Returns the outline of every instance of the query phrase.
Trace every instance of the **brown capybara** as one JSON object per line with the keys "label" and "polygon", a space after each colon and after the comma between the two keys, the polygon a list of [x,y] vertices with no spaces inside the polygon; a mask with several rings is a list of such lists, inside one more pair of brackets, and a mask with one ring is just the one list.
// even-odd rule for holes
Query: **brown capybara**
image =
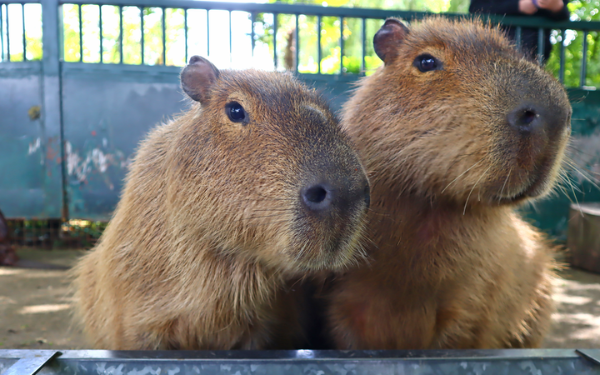
{"label": "brown capybara", "polygon": [[362,82],[343,110],[342,124],[356,144],[370,178],[373,207],[366,234],[373,243],[367,248],[372,262],[336,278],[327,313],[330,332],[338,348],[373,349],[498,348],[539,346],[549,325],[552,310],[553,248],[541,233],[524,221],[514,210],[519,204],[544,196],[552,189],[559,170],[570,131],[571,108],[564,89],[550,74],[520,56],[499,30],[475,21],[452,21],[441,18],[431,18],[407,27],[396,19],[388,19],[374,38],[375,51],[385,64]]}
{"label": "brown capybara", "polygon": [[288,74],[253,71],[220,71],[205,59],[194,55],[181,74],[182,89],[195,101],[190,110],[172,121],[155,128],[141,144],[126,180],[124,191],[113,217],[95,249],[81,260],[75,270],[76,300],[85,331],[96,348],[113,349],[247,349],[286,348],[295,345],[300,335],[289,281],[320,270],[331,270],[346,266],[360,256],[360,237],[369,201],[369,184],[363,168],[336,120],[321,97]]}

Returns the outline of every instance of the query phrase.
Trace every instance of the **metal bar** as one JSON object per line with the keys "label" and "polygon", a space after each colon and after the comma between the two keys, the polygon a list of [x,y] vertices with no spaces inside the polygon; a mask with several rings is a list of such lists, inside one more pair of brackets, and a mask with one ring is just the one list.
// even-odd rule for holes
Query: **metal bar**
{"label": "metal bar", "polygon": [[321,74],[321,70],[322,52],[322,45],[321,41],[322,29],[322,16],[318,15],[320,16],[317,16],[317,45],[318,51],[317,55],[318,59],[317,58],[318,64],[318,74]]}
{"label": "metal bar", "polygon": [[562,29],[561,32],[560,56],[559,78],[560,82],[564,84],[565,66],[565,39],[566,33],[564,29]]}
{"label": "metal bar", "polygon": [[366,44],[366,19],[362,17],[362,36],[361,34],[362,42],[362,51],[361,68],[361,72],[366,72]]}
{"label": "metal bar", "polygon": [[340,17],[339,19],[340,23],[340,38],[339,42],[340,46],[340,74],[344,74],[344,62],[343,64],[344,56],[344,38],[343,34],[344,30],[344,17]]}
{"label": "metal bar", "polygon": [[27,61],[26,53],[27,45],[26,39],[25,20],[24,3],[21,3],[22,27],[22,37],[23,57],[23,61]]}
{"label": "metal bar", "polygon": [[184,63],[187,64],[188,60],[188,19],[187,15],[188,13],[187,9],[183,9],[184,13],[184,37],[185,45],[184,50],[185,48],[184,59]]}
{"label": "metal bar", "polygon": [[100,51],[100,63],[101,63],[105,62],[103,60],[103,31],[102,12],[102,6],[100,5],[98,5],[99,11],[99,31]]}
{"label": "metal bar", "polygon": [[141,34],[140,38],[141,48],[141,65],[145,64],[144,54],[145,50],[144,44],[145,40],[144,25],[144,16],[143,7],[139,7],[140,13],[140,24]]}
{"label": "metal bar", "polygon": [[4,25],[3,20],[4,8],[4,4],[0,4],[0,61],[4,61],[5,56],[4,55]]}
{"label": "metal bar", "polygon": [[[169,0],[167,5],[172,8],[179,8],[219,10],[227,10],[234,9],[245,12],[291,14],[319,15],[352,18],[363,18],[384,19],[392,16],[409,19],[421,19],[430,15],[426,12],[372,9],[367,8],[327,7],[312,5],[303,5],[279,3],[241,3],[215,1]],[[540,17],[527,17],[496,15],[475,15],[484,21],[490,20],[495,23],[501,23],[508,26],[537,27],[548,29],[561,29],[596,30],[600,29],[600,21],[579,22],[575,21],[563,21],[557,22]],[[94,0],[94,4],[112,5],[119,4],[125,6],[147,6],[151,3],[157,4],[157,1],[139,0]],[[77,4],[89,4],[90,0],[59,0],[60,3]],[[458,14],[446,13],[445,17],[454,18],[465,18],[465,14]],[[27,3],[34,0],[20,0]],[[0,0],[1,4],[6,0]]]}
{"label": "metal bar", "polygon": [[544,29],[539,27],[538,31],[537,52],[537,57],[539,65],[543,65],[544,61],[544,50],[545,46],[544,33]]}
{"label": "metal bar", "polygon": [[255,41],[255,25],[256,15],[254,12],[250,14],[251,22],[251,49],[252,57],[254,57]]}
{"label": "metal bar", "polygon": [[[59,5],[58,14],[58,42],[57,40],[58,45],[58,49],[59,61],[64,61],[64,40],[65,42],[64,35],[64,9],[63,5]],[[42,24],[43,32],[47,31]],[[44,17],[42,8],[42,10],[42,20]]]}
{"label": "metal bar", "polygon": [[162,53],[163,65],[167,66],[166,65],[166,8],[162,6]]}
{"label": "metal bar", "polygon": [[9,6],[7,3],[6,8],[6,35],[7,55],[7,61],[11,62],[10,45],[10,39],[9,14]]}
{"label": "metal bar", "polygon": [[45,354],[32,353],[28,356],[21,358],[4,373],[4,375],[34,375],[39,372],[43,366],[55,357],[61,354],[60,352],[56,351],[55,352],[43,353]]}
{"label": "metal bar", "polygon": [[144,39],[146,39],[144,35],[144,7],[140,7],[140,28],[142,31],[140,37],[141,50],[142,64],[140,65],[144,65],[145,61],[144,60]]}
{"label": "metal bar", "polygon": [[122,64],[124,60],[123,53],[123,8],[120,4],[119,7],[119,43],[120,63]]}
{"label": "metal bar", "polygon": [[277,33],[278,23],[277,21],[278,15],[277,13],[273,13],[273,45],[274,51],[273,55],[274,63],[274,68],[276,71],[278,67],[277,46]]}
{"label": "metal bar", "polygon": [[206,35],[207,47],[207,57],[210,56],[210,34],[209,19],[210,21],[209,12],[210,10],[207,9],[206,12],[206,25],[207,31]]}
{"label": "metal bar", "polygon": [[66,162],[64,140],[62,93],[62,65],[60,61],[63,52],[62,17],[63,13],[62,6],[58,6],[58,0],[41,0],[42,10],[42,46],[43,50],[42,65],[42,92],[41,105],[42,113],[40,121],[44,130],[41,145],[51,145],[58,153],[60,160],[52,163],[45,163],[43,184],[45,213],[46,217],[60,217],[64,220],[68,220],[69,214],[67,184]]}
{"label": "metal bar", "polygon": [[522,29],[520,26],[516,28],[515,33],[516,48],[520,51],[521,50],[522,40]]}
{"label": "metal bar", "polygon": [[79,61],[83,63],[83,33],[82,28],[83,30],[82,23],[83,25],[82,18],[82,6],[81,3],[78,7],[78,11],[79,29],[79,41],[80,57]]}
{"label": "metal bar", "polygon": [[230,64],[232,61],[232,49],[233,51],[232,44],[232,17],[231,19],[232,14],[231,9],[228,13],[228,17],[229,33],[229,44],[230,60]]}
{"label": "metal bar", "polygon": [[295,14],[295,31],[296,29],[295,36],[295,43],[296,47],[295,60],[295,73],[299,72],[299,66],[300,46],[300,40],[299,19],[299,14]]}
{"label": "metal bar", "polygon": [[588,41],[588,30],[584,31],[583,40],[582,57],[580,75],[580,87],[586,86],[585,85],[587,65],[587,61]]}

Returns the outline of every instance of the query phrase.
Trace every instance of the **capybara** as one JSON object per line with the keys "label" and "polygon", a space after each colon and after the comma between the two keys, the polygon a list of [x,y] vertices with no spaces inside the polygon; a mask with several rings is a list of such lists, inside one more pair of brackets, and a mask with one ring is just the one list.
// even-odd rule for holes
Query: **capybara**
{"label": "capybara", "polygon": [[371,260],[368,265],[353,269],[336,279],[329,299],[328,318],[329,330],[339,349],[401,349],[538,347],[548,329],[553,305],[551,294],[554,267],[554,248],[541,233],[523,220],[515,210],[521,204],[549,193],[559,172],[570,130],[571,107],[564,89],[550,74],[521,56],[498,29],[477,21],[453,21],[442,18],[429,18],[408,27],[396,19],[388,19],[374,38],[375,51],[385,64],[373,74],[363,79],[343,109],[342,124],[358,148],[371,182],[372,203],[367,234],[372,243],[366,247]]}
{"label": "capybara", "polygon": [[181,73],[182,90],[194,101],[189,111],[151,131],[141,145],[131,166],[120,202],[98,245],[80,261],[75,271],[76,300],[85,331],[95,347],[111,349],[249,349],[287,348],[296,344],[303,334],[296,321],[297,312],[290,281],[321,270],[339,269],[360,258],[362,233],[370,196],[368,179],[356,153],[323,98],[288,74],[256,71],[220,71],[206,59],[194,55]]}

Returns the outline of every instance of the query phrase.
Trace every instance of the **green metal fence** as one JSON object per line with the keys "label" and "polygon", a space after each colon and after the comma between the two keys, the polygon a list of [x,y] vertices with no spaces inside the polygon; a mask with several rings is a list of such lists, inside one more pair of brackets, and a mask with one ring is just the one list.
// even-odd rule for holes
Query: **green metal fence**
{"label": "green metal fence", "polygon": [[[97,20],[99,59],[94,62],[105,63],[103,50],[105,38],[103,32],[105,27],[103,12],[115,8],[110,14],[119,18],[118,31],[119,63],[123,65],[124,32],[123,21],[124,13],[134,10],[139,13],[139,33],[138,46],[141,51],[139,65],[146,65],[145,52],[144,22],[147,12],[157,10],[160,14],[162,65],[167,65],[167,10],[183,12],[184,25],[177,25],[183,32],[184,59],[175,65],[182,66],[187,59],[190,45],[188,15],[195,10],[203,11],[205,29],[203,33],[206,55],[211,55],[211,25],[215,12],[223,11],[228,13],[229,50],[232,51],[232,13],[244,13],[249,21],[248,40],[253,55],[257,42],[268,40],[275,70],[281,68],[282,40],[281,33],[282,17],[293,18],[294,27],[293,44],[301,47],[299,53],[294,54],[295,63],[291,68],[298,71],[300,55],[316,51],[316,74],[321,74],[321,63],[323,59],[323,45],[322,28],[324,18],[334,18],[339,28],[340,63],[336,74],[348,74],[348,68],[344,60],[347,35],[360,35],[360,75],[367,70],[366,59],[374,54],[370,45],[373,34],[377,31],[381,20],[393,16],[409,20],[417,20],[432,14],[421,12],[352,8],[336,8],[306,5],[295,5],[274,3],[264,4],[233,3],[210,1],[176,0],[99,0],[91,2],[87,0],[58,1],[60,24],[64,18],[64,7],[77,10],[78,35],[72,37],[78,40],[79,62],[90,62],[84,60],[83,7],[95,7],[94,16]],[[565,63],[568,58],[565,53],[569,42],[576,37],[582,37],[582,48],[571,58],[579,60],[579,87],[600,87],[600,82],[586,82],[590,57],[595,58],[599,39],[600,22],[554,22],[540,17],[509,17],[494,15],[475,15],[483,20],[514,27],[517,40],[516,45],[520,47],[521,28],[538,28],[538,55],[540,62],[544,52],[544,30],[553,30],[553,39],[559,49],[557,76],[562,82],[565,77]],[[27,55],[28,43],[26,21],[32,14],[41,14],[41,5],[39,0],[2,1],[0,3],[0,38],[1,48],[0,61],[26,61],[31,58]],[[315,46],[302,45],[300,29],[311,27],[315,35],[319,35]],[[63,61],[77,62],[65,58],[64,49],[67,39],[64,34],[65,25],[61,25],[59,46]],[[445,17],[456,18],[472,17],[464,14],[444,14]],[[15,27],[10,24],[19,24],[19,33],[15,37]],[[590,56],[590,42],[594,45],[594,55]],[[370,20],[375,21],[372,28],[367,25]],[[258,22],[263,26],[260,31],[256,30]]]}

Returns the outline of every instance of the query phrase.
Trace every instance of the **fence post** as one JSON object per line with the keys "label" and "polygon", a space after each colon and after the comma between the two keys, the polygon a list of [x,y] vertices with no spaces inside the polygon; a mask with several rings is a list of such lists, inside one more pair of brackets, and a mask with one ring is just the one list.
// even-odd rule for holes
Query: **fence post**
{"label": "fence post", "polygon": [[61,71],[59,37],[59,0],[41,0],[42,10],[43,44],[42,77],[42,133],[46,150],[44,183],[45,197],[45,214],[49,217],[60,217],[64,220],[68,220],[68,209],[66,195],[65,156],[62,117],[62,108]]}

